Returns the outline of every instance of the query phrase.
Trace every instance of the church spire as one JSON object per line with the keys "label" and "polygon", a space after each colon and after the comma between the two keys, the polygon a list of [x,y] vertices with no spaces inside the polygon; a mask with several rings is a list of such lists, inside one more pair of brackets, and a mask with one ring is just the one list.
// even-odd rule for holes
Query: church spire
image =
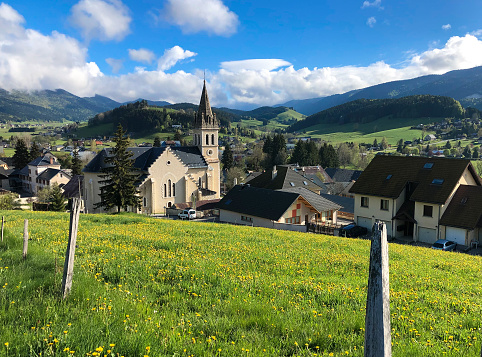
{"label": "church spire", "polygon": [[206,82],[204,79],[204,83],[201,97],[199,107],[197,114],[195,118],[194,127],[205,127],[207,126],[212,127],[219,127],[216,119],[216,115],[212,112],[206,87]]}

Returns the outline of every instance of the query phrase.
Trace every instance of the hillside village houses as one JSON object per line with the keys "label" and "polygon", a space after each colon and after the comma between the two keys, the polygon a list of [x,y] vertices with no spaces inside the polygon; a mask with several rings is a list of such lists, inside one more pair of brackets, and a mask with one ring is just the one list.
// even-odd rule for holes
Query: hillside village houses
{"label": "hillside village houses", "polygon": [[482,181],[469,160],[457,159],[381,155],[375,157],[351,188],[355,196],[354,220],[359,225],[371,229],[376,220],[383,221],[386,225],[388,235],[392,237],[407,237],[413,240],[432,244],[439,239],[446,239],[464,245],[482,241]]}
{"label": "hillside village houses", "polygon": [[[138,175],[138,186],[142,207],[136,212],[147,214],[157,214],[164,213],[166,208],[178,204],[183,204],[198,201],[216,200],[220,198],[220,162],[218,156],[218,139],[219,123],[211,108],[205,82],[204,83],[199,108],[193,122],[193,146],[140,147],[127,149],[133,154],[134,166]],[[102,168],[106,166],[104,159],[109,156],[112,148],[101,150],[83,169],[84,177],[84,188],[83,197],[85,201],[85,209],[87,213],[94,213],[105,212],[100,208],[94,208],[94,204],[99,202],[100,198]]]}

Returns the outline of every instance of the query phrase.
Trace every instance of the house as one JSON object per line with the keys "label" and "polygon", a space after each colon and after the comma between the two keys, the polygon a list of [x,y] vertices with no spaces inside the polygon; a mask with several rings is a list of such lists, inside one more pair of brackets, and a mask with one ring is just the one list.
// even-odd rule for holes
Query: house
{"label": "house", "polygon": [[303,187],[293,187],[280,190],[276,190],[254,187],[247,184],[234,186],[218,204],[217,207],[219,209],[220,221],[230,223],[270,228],[282,229],[300,231],[306,232],[306,224],[315,221],[330,221],[336,224],[336,213],[340,206]]}
{"label": "house", "polygon": [[[220,161],[218,155],[218,140],[219,122],[212,110],[210,105],[205,82],[204,83],[199,109],[194,118],[192,134],[194,146],[134,147],[127,150],[132,153],[133,165],[138,178],[137,186],[142,205],[137,213],[152,214],[164,213],[166,207],[171,207],[175,204],[204,200],[220,199]],[[105,158],[112,155],[112,148],[105,148],[96,155],[84,168],[84,191],[85,209],[87,213],[99,213],[105,211],[100,208],[95,208],[95,204],[100,202],[100,195],[102,184],[102,170],[106,167]]]}
{"label": "house", "polygon": [[21,188],[28,193],[35,194],[42,188],[49,187],[53,184],[56,183],[62,186],[69,182],[71,176],[60,168],[62,167],[54,155],[48,152],[43,156],[39,156],[23,168],[17,172],[20,179]]}
{"label": "house", "polygon": [[317,185],[307,178],[285,165],[284,165],[274,167],[272,171],[267,171],[247,181],[252,187],[264,188],[274,190],[284,189],[294,187],[304,187],[318,194],[324,189]]}
{"label": "house", "polygon": [[341,206],[337,213],[337,218],[352,221],[354,220],[354,198],[350,197],[321,193],[320,195],[324,198],[333,202]]}
{"label": "house", "polygon": [[436,140],[436,136],[433,134],[429,134],[424,137],[424,141],[431,141]]}
{"label": "house", "polygon": [[[359,225],[371,229],[376,220],[383,221],[387,227],[387,234],[392,237],[409,237],[415,241],[432,243],[439,239],[445,239],[450,231],[441,226],[443,222],[446,227],[455,225],[454,216],[448,209],[460,187],[465,186],[482,186],[482,179],[478,176],[469,160],[459,159],[391,156],[376,156],[352,187],[351,192],[355,194],[354,220]],[[464,244],[469,243],[467,234]],[[480,203],[476,210],[482,210]],[[446,218],[441,220],[447,212]]]}
{"label": "house", "polygon": [[331,178],[331,182],[326,184],[327,188],[327,193],[335,195],[343,196],[348,197],[353,197],[353,194],[350,193],[350,190],[354,183],[358,178],[361,175],[362,171],[358,170],[353,170],[337,168],[326,168],[325,171]]}

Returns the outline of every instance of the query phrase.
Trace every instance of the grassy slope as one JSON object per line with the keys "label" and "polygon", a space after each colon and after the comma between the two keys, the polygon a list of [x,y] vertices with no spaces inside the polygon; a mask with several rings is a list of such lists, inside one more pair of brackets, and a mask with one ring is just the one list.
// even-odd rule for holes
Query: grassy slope
{"label": "grassy slope", "polygon": [[[440,118],[426,118],[404,119],[391,119],[383,118],[372,122],[363,124],[352,123],[341,125],[325,124],[321,124],[307,128],[305,136],[318,137],[335,143],[344,142],[372,142],[375,138],[379,139],[385,136],[390,144],[395,145],[399,139],[408,140],[419,138],[423,133],[419,130],[410,130],[410,127],[420,124],[426,124],[440,121]],[[430,135],[430,132],[425,133]]]}
{"label": "grassy slope", "polygon": [[[72,295],[63,303],[59,298],[62,265],[68,232],[68,214],[3,211],[7,221],[7,241],[0,244],[0,324],[9,327],[0,330],[0,354],[11,356],[42,355],[67,356],[67,349],[75,351],[74,355],[83,355],[103,349],[102,354],[115,353],[127,356],[215,356],[254,356],[363,355],[364,319],[369,250],[369,241],[347,239],[245,227],[149,219],[138,215],[107,216],[103,215],[81,216]],[[479,356],[482,301],[481,258],[414,247],[390,244],[391,317],[394,356]],[[21,261],[23,218],[29,218],[30,238],[28,259]]]}

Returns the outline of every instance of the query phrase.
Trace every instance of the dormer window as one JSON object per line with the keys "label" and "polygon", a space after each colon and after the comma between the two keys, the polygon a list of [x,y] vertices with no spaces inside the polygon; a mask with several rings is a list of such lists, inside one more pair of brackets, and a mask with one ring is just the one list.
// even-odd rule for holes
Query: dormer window
{"label": "dormer window", "polygon": [[433,167],[434,163],[430,162],[426,163],[425,163],[423,167],[425,169],[431,169]]}
{"label": "dormer window", "polygon": [[442,185],[444,181],[444,179],[433,179],[432,182],[433,185]]}
{"label": "dormer window", "polygon": [[391,179],[392,178],[392,174],[389,174],[386,178],[387,181]]}
{"label": "dormer window", "polygon": [[290,182],[291,187],[292,186],[294,186],[296,185],[292,182]]}

